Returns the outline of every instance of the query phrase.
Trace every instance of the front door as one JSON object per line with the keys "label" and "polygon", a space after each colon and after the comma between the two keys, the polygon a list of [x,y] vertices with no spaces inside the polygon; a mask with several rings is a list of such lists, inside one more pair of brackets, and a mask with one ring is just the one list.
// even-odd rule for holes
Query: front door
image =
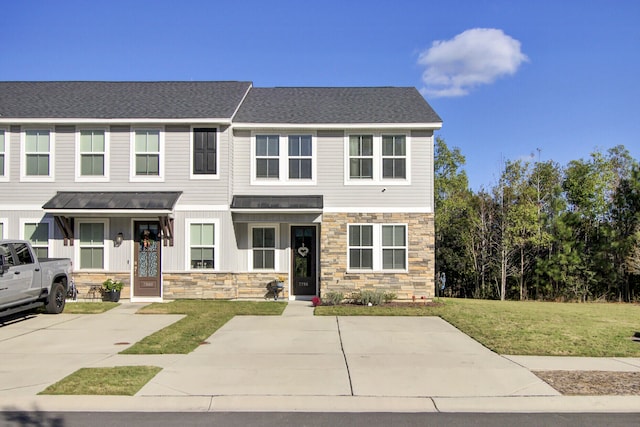
{"label": "front door", "polygon": [[291,274],[292,280],[292,294],[295,296],[312,296],[317,295],[317,274],[316,270],[317,258],[316,226],[291,226],[292,270]]}
{"label": "front door", "polygon": [[161,291],[160,282],[161,262],[160,252],[161,246],[159,236],[159,223],[152,221],[147,222],[137,221],[134,225],[134,283],[133,296],[138,297],[161,297]]}

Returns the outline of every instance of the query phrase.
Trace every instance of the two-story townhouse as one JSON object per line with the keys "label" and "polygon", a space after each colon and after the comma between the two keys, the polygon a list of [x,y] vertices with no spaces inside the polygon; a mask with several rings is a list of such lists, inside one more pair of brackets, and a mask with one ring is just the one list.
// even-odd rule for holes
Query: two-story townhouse
{"label": "two-story townhouse", "polygon": [[177,298],[253,298],[266,296],[271,282],[284,277],[286,297],[305,298],[335,290],[347,293],[361,289],[391,291],[403,299],[434,295],[433,131],[441,127],[441,120],[415,88],[253,88],[249,82],[0,82],[0,237],[29,238],[43,255],[71,257],[75,266],[74,278],[81,294],[111,276],[132,285],[122,294],[143,302]]}

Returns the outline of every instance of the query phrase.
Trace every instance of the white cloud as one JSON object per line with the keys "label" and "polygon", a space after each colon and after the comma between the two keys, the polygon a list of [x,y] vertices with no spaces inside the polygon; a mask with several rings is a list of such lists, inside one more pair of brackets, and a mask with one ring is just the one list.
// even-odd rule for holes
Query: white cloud
{"label": "white cloud", "polygon": [[418,63],[426,67],[422,79],[425,86],[422,90],[423,94],[433,97],[450,97],[467,95],[471,89],[480,85],[493,83],[499,77],[514,74],[523,62],[528,61],[528,57],[521,52],[521,45],[519,41],[505,34],[501,29],[477,28],[467,30],[457,35],[453,39],[434,41],[431,47],[419,55]]}

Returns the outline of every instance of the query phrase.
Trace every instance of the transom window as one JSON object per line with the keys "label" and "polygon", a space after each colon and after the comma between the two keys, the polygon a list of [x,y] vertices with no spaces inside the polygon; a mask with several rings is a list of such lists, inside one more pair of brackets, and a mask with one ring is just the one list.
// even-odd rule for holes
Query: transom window
{"label": "transom window", "polygon": [[35,253],[38,258],[49,258],[49,223],[45,222],[40,222],[38,223],[24,223],[24,239],[30,242]]}
{"label": "transom window", "polygon": [[105,223],[79,223],[80,269],[104,269],[105,263]]}
{"label": "transom window", "polygon": [[161,149],[160,138],[160,130],[136,130],[134,139],[135,176],[160,176],[160,153]]}
{"label": "transom window", "polygon": [[204,176],[217,174],[217,130],[214,128],[195,128],[193,131],[193,175]]}
{"label": "transom window", "polygon": [[406,179],[406,137],[403,135],[382,135],[382,163],[383,161],[382,174],[383,178],[395,178]]}
{"label": "transom window", "polygon": [[276,227],[253,227],[251,230],[251,239],[253,256],[252,257],[254,270],[273,270],[277,267],[275,266],[276,244]]}
{"label": "transom window", "polygon": [[105,130],[80,130],[80,176],[87,177],[105,176],[105,153],[106,151]]}
{"label": "transom window", "polygon": [[256,155],[256,178],[279,179],[279,135],[257,135],[255,148],[256,148],[255,157]]}
{"label": "transom window", "polygon": [[289,136],[288,143],[289,165],[289,179],[312,179],[312,139],[311,135],[301,135],[299,136]]}
{"label": "transom window", "polygon": [[32,177],[46,177],[50,176],[51,145],[50,130],[25,130],[25,175]]}
{"label": "transom window", "polygon": [[348,229],[348,270],[386,271],[406,271],[408,255],[407,236],[407,225],[403,224],[349,224]]}
{"label": "transom window", "polygon": [[373,179],[373,135],[350,135],[349,140],[349,175],[351,179]]}
{"label": "transom window", "polygon": [[190,247],[189,246],[190,256],[189,260],[191,269],[215,269],[215,224],[211,223],[192,223],[189,225]]}

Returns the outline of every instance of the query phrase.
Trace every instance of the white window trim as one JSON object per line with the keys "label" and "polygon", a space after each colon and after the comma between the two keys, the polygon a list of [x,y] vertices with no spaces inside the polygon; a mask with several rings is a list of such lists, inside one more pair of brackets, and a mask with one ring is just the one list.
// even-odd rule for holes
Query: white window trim
{"label": "white window trim", "polygon": [[[75,176],[76,182],[108,182],[110,175],[110,131],[108,127],[101,127],[98,126],[94,127],[80,127],[76,129],[75,136],[75,144],[76,148],[75,159],[76,157],[75,166]],[[85,176],[81,175],[81,147],[80,140],[82,131],[104,131],[104,176]]]}
{"label": "white window trim", "polygon": [[[411,185],[411,165],[412,161],[411,148],[411,137],[409,132],[388,130],[383,132],[377,131],[355,131],[345,133],[344,142],[344,185],[361,185],[365,186],[372,185],[383,185],[387,186],[402,185]],[[350,179],[350,162],[349,143],[351,135],[373,135],[373,166],[372,179]],[[406,146],[406,179],[392,178],[383,178],[382,136],[390,135],[397,136],[401,135],[405,136]]]}
{"label": "white window trim", "polygon": [[[248,228],[248,243],[249,251],[248,262],[249,266],[248,267],[249,271],[254,272],[276,272],[280,271],[279,269],[280,235],[279,224],[269,223],[251,223]],[[253,263],[253,251],[254,249],[252,240],[253,230],[253,229],[257,228],[274,228],[275,230],[274,264],[274,269],[258,269],[254,268]]]}
{"label": "white window trim", "polygon": [[[312,186],[317,184],[317,132],[307,131],[291,131],[287,132],[259,131],[253,131],[251,135],[251,167],[250,171],[251,175],[251,185],[275,185],[298,186]],[[256,136],[260,135],[275,135],[279,137],[279,179],[269,178],[256,178]],[[288,148],[289,136],[304,136],[311,135],[312,152],[311,157],[312,163],[311,167],[312,179],[289,179],[289,159]]]}
{"label": "white window trim", "polygon": [[[95,271],[109,271],[109,247],[112,242],[110,238],[109,221],[106,219],[95,218],[97,219],[90,219],[78,219],[75,224],[75,229],[74,233],[76,237],[74,243],[74,256],[75,262],[73,263],[76,271],[84,271],[88,272]],[[84,223],[101,223],[104,225],[103,248],[104,250],[103,269],[81,268],[80,257],[80,251],[81,247],[80,242],[80,224]]]}
{"label": "white window trim", "polygon": [[[130,132],[130,182],[164,182],[165,160],[165,127],[133,127]],[[159,172],[158,176],[142,175],[136,175],[136,162],[135,139],[136,131],[159,131]]]}
{"label": "white window trim", "polygon": [[6,218],[0,218],[0,223],[2,226],[2,231],[0,234],[0,239],[8,239],[8,219]]}
{"label": "white window trim", "polygon": [[[190,129],[190,158],[189,162],[190,172],[190,180],[220,180],[220,168],[221,164],[220,159],[220,149],[221,145],[220,143],[221,133],[219,127],[206,125],[192,125]],[[193,162],[194,152],[194,145],[195,129],[203,129],[201,128],[214,129],[216,133],[216,174],[194,174],[194,166]]]}
{"label": "white window trim", "polygon": [[[27,127],[22,129],[20,135],[20,150],[21,154],[20,169],[21,182],[55,182],[55,128],[48,126],[39,126],[37,127]],[[49,131],[49,176],[28,176],[26,173],[26,132],[36,130]]]}
{"label": "white window trim", "polygon": [[44,223],[48,224],[48,239],[47,243],[48,255],[49,257],[53,257],[53,252],[52,254],[54,232],[53,223],[53,218],[44,218],[20,218],[19,239],[24,240],[28,240],[25,236],[25,225],[32,223]]}
{"label": "white window trim", "polygon": [[[347,273],[382,273],[386,274],[407,273],[409,269],[409,252],[408,227],[408,223],[351,223],[347,225],[346,245],[347,249],[347,266],[346,264]],[[349,243],[349,228],[352,226],[373,226],[373,240],[372,269],[356,269],[350,268],[350,250],[352,246]],[[406,245],[404,247],[406,252],[405,263],[405,269],[383,269],[382,226],[405,226],[405,241]],[[392,247],[383,247],[387,249]]]}
{"label": "white window trim", "polygon": [[0,182],[6,182],[10,180],[10,139],[10,133],[8,129],[0,127],[0,132],[4,132],[5,148],[3,153],[4,155],[4,174],[0,176]]}
{"label": "white window trim", "polygon": [[[220,271],[220,255],[219,257],[220,249],[220,223],[219,219],[206,218],[206,219],[191,218],[185,220],[185,236],[186,240],[185,251],[185,270],[195,272],[211,272]],[[192,224],[214,224],[214,269],[199,269],[191,267],[191,256],[190,252],[191,248],[191,240],[190,228]]]}

